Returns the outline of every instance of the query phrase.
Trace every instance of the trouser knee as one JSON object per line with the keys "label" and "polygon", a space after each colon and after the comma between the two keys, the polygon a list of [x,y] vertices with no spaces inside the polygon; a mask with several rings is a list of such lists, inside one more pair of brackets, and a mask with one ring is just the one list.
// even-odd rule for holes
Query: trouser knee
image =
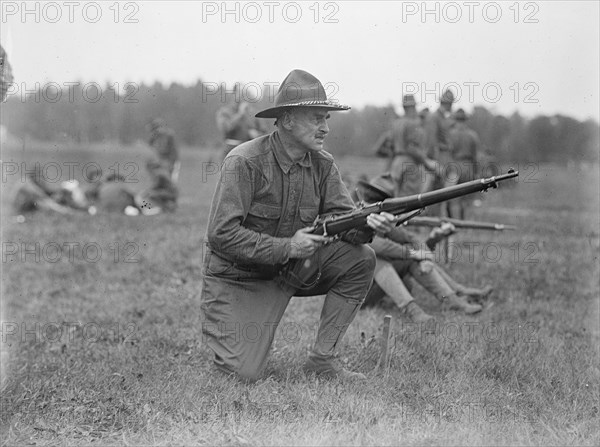
{"label": "trouser knee", "polygon": [[430,274],[434,268],[434,264],[430,261],[426,260],[418,263],[418,273],[423,274]]}
{"label": "trouser knee", "polygon": [[348,274],[357,279],[363,278],[370,284],[372,280],[376,265],[376,256],[374,250],[367,245],[356,245],[347,253],[344,260],[344,264],[347,268]]}

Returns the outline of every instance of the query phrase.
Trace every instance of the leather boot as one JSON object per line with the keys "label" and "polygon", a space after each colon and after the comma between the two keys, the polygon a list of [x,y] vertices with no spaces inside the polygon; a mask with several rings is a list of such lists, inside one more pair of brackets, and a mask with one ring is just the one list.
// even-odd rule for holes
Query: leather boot
{"label": "leather boot", "polygon": [[326,296],[323,307],[320,319],[320,323],[315,343],[307,361],[304,366],[305,372],[310,372],[330,378],[335,377],[343,379],[367,379],[363,374],[349,371],[343,368],[333,357],[335,349],[343,337],[348,327],[353,320],[360,307],[362,301],[355,299],[347,299],[331,293]]}
{"label": "leather boot", "polygon": [[490,296],[494,289],[492,286],[488,285],[481,289],[466,287],[462,290],[457,291],[460,293],[476,299],[484,301]]}
{"label": "leather boot", "polygon": [[331,357],[324,357],[318,356],[313,353],[312,352],[302,368],[307,373],[313,373],[321,377],[334,378],[338,378],[342,380],[366,380],[367,378],[364,374],[347,370],[340,365],[338,360]]}
{"label": "leather boot", "polygon": [[482,306],[478,304],[470,304],[467,299],[465,295],[452,294],[444,299],[442,302],[444,307],[449,310],[457,310],[462,311],[466,314],[474,314],[479,312],[482,310]]}
{"label": "leather boot", "polygon": [[435,267],[437,272],[456,293],[474,298],[477,300],[487,300],[495,288],[487,284],[483,289],[468,287],[463,285],[459,283],[455,280],[442,268],[436,264]]}
{"label": "leather boot", "polygon": [[425,323],[434,319],[434,317],[428,314],[413,301],[412,301],[405,307],[405,314],[407,315],[411,322],[418,323]]}

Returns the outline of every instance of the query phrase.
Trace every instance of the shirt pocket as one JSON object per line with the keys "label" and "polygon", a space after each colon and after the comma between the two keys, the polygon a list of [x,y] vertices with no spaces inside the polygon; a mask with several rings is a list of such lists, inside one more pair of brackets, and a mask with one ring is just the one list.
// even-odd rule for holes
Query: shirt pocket
{"label": "shirt pocket", "polygon": [[251,205],[243,225],[247,228],[251,230],[272,235],[275,233],[282,212],[280,207],[256,202]]}
{"label": "shirt pocket", "polygon": [[302,223],[304,227],[312,226],[315,220],[318,215],[318,209],[314,208],[306,208],[302,207],[300,208],[299,209],[299,216]]}
{"label": "shirt pocket", "polygon": [[216,255],[210,250],[208,250],[205,256],[204,265],[204,275],[217,276],[223,275],[229,272],[233,267],[232,263]]}

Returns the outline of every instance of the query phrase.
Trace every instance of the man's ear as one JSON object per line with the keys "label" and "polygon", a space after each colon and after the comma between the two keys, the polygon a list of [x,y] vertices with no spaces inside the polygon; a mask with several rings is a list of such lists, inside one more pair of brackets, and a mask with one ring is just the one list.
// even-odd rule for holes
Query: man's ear
{"label": "man's ear", "polygon": [[278,118],[278,122],[280,122],[283,127],[287,130],[291,130],[293,122],[292,112],[291,114],[288,110],[282,113],[282,115]]}

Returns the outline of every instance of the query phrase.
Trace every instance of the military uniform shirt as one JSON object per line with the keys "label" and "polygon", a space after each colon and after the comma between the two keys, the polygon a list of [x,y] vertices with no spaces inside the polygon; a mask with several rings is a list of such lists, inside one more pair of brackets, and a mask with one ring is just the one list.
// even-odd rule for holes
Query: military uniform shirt
{"label": "military uniform shirt", "polygon": [[418,116],[414,117],[404,116],[397,120],[394,124],[392,132],[392,136],[394,151],[394,155],[403,155],[410,156],[416,163],[424,163],[425,159],[425,154],[423,150],[424,144],[424,131],[422,127],[420,118]]}
{"label": "military uniform shirt", "polygon": [[154,148],[160,160],[166,160],[169,164],[169,169],[172,170],[173,166],[178,159],[178,155],[174,136],[172,131],[168,129],[160,129],[153,131],[149,141],[150,146]]}
{"label": "military uniform shirt", "polygon": [[[325,151],[309,152],[299,161],[292,161],[283,147],[277,131],[237,146],[225,159],[212,203],[207,231],[207,240],[209,248],[223,258],[238,265],[253,266],[257,264],[272,265],[283,264],[289,260],[291,238],[298,229],[311,226],[318,215],[342,213],[354,210],[354,205],[331,155]],[[373,237],[370,231],[368,238]]]}
{"label": "military uniform shirt", "polygon": [[450,148],[449,134],[450,124],[450,120],[445,117],[444,111],[439,107],[435,112],[429,115],[426,121],[425,127],[426,137],[426,145],[428,152],[428,156],[431,158],[437,159],[440,151],[448,151]]}
{"label": "military uniform shirt", "polygon": [[459,123],[450,130],[450,140],[452,144],[452,154],[454,159],[460,161],[469,161],[474,163],[477,162],[477,158],[480,144],[480,140],[475,131],[469,128],[464,123]]}

